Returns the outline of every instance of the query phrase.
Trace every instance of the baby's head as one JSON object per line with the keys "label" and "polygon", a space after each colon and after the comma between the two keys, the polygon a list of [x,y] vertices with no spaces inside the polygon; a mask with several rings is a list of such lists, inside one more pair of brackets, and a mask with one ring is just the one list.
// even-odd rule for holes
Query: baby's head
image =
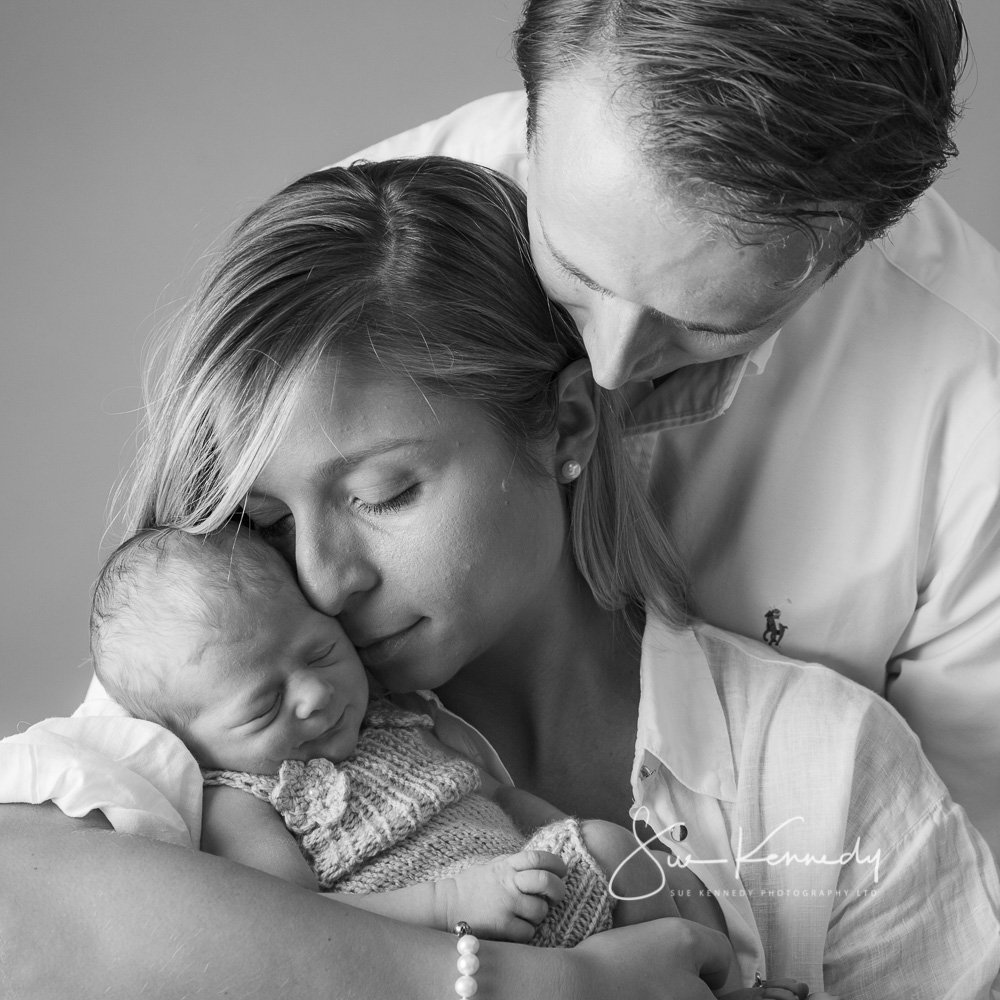
{"label": "baby's head", "polygon": [[203,766],[275,774],[283,760],[325,757],[339,762],[353,752],[368,700],[368,681],[355,649],[336,620],[317,611],[306,602],[282,556],[244,527],[226,526],[207,536],[166,529],[147,529],[127,540],[109,557],[97,581],[91,617],[91,647],[96,673],[111,697],[137,717],[157,722],[179,735]]}

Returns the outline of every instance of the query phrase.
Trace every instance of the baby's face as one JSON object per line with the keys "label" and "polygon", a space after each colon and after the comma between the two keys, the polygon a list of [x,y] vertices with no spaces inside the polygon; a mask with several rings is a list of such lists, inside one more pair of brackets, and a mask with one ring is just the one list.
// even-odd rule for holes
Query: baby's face
{"label": "baby's face", "polygon": [[176,697],[195,711],[183,735],[187,744],[203,766],[257,773],[276,773],[284,759],[306,760],[321,757],[340,762],[353,752],[369,696],[367,676],[356,652],[336,619],[319,613],[308,604],[289,574],[284,584],[276,581],[271,593],[247,597],[225,610],[220,630],[207,631],[197,657],[178,674]]}

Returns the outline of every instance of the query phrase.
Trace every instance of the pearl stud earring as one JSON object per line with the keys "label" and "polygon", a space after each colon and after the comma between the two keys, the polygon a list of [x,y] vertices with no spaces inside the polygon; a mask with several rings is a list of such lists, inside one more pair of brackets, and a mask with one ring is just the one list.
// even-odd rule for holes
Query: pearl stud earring
{"label": "pearl stud earring", "polygon": [[561,475],[565,482],[571,482],[579,478],[582,472],[582,466],[580,462],[571,459],[565,462],[561,468]]}

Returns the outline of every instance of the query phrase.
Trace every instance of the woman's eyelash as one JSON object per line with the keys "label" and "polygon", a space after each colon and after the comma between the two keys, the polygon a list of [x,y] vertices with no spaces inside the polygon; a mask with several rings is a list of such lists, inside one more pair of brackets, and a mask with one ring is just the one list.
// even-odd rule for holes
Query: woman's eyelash
{"label": "woman's eyelash", "polygon": [[[363,513],[378,515],[390,513],[400,510],[413,500],[419,489],[418,483],[383,501],[368,502],[356,497],[354,503]],[[266,525],[247,514],[246,518],[263,539],[271,541],[290,535],[294,530],[294,516],[289,513]]]}
{"label": "woman's eyelash", "polygon": [[358,507],[366,513],[375,514],[382,514],[394,512],[404,507],[413,499],[419,487],[414,485],[385,501],[370,503],[358,498],[355,502]]}

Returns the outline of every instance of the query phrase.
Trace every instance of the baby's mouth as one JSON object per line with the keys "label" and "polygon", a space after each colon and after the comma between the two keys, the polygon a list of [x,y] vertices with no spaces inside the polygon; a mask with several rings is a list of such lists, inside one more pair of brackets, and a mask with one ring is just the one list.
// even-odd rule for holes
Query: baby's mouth
{"label": "baby's mouth", "polygon": [[333,735],[338,728],[342,725],[348,708],[344,706],[332,724],[317,734],[303,741],[299,745],[300,748],[311,744],[318,743]]}

